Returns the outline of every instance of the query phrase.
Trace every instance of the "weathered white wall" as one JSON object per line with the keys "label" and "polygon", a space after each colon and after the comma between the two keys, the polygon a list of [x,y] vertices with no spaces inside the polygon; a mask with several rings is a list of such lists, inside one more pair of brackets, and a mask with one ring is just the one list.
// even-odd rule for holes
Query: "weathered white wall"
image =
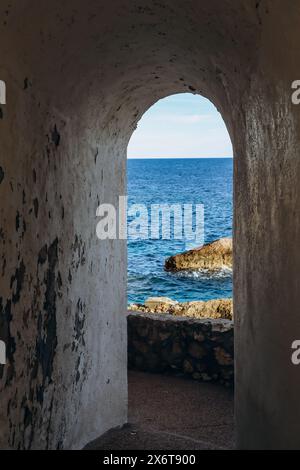
{"label": "weathered white wall", "polygon": [[0,338],[8,343],[8,364],[0,373],[0,446],[14,448],[78,448],[108,429],[126,421],[126,247],[124,242],[98,242],[95,234],[97,205],[101,202],[114,202],[125,189],[126,147],[136,123],[149,106],[166,95],[185,91],[203,94],[212,100],[222,112],[235,147],[235,316],[237,324],[237,414],[238,446],[246,447],[300,446],[299,432],[300,412],[296,391],[300,384],[299,373],[289,365],[289,345],[300,327],[297,313],[299,292],[297,277],[300,260],[296,249],[299,227],[299,109],[290,105],[290,83],[298,78],[300,57],[297,45],[300,8],[293,0],[225,0],[147,1],[54,0],[42,3],[37,0],[0,0],[0,78],[7,83],[7,104],[1,107],[0,132],[0,279]]}
{"label": "weathered white wall", "polygon": [[235,269],[234,291],[236,319],[236,368],[237,372],[236,401],[236,414],[239,448],[300,449],[300,406],[299,401],[300,379],[300,368],[291,364],[291,343],[300,337],[299,286],[300,258],[299,254],[300,208],[299,178],[300,174],[300,107],[291,103],[291,82],[299,77],[299,33],[300,5],[296,2],[274,2],[269,5],[268,21],[262,31],[261,44],[257,53],[257,66],[251,77],[251,86],[247,95],[243,97],[242,112],[236,122],[234,135],[236,156],[235,169]]}

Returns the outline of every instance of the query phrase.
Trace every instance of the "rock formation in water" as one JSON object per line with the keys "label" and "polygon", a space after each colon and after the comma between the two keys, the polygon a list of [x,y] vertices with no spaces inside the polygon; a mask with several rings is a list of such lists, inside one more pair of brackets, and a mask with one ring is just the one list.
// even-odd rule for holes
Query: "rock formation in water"
{"label": "rock formation in water", "polygon": [[205,245],[199,248],[193,249],[183,253],[172,256],[165,261],[165,267],[166,271],[175,272],[185,270],[196,270],[200,269],[215,270],[225,267],[232,268],[232,238],[222,238],[211,243]]}
{"label": "rock formation in water", "polygon": [[145,304],[132,304],[127,308],[131,311],[137,311],[145,313],[162,314],[168,314],[176,316],[181,316],[185,317],[198,318],[226,319],[231,320],[233,319],[233,308],[232,299],[216,299],[207,301],[177,302],[167,298],[161,297],[156,298],[150,298],[145,301]]}

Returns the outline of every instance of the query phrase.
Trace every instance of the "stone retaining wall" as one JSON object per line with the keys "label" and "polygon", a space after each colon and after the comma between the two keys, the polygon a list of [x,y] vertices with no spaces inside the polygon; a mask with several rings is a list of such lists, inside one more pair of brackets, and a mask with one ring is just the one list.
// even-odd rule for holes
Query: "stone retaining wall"
{"label": "stone retaining wall", "polygon": [[233,348],[234,330],[232,321],[226,320],[200,319],[191,319],[183,317],[176,317],[165,314],[158,315],[133,312],[128,312],[128,362],[129,368],[145,371],[173,373],[188,376],[196,380],[219,382],[232,387],[234,374]]}

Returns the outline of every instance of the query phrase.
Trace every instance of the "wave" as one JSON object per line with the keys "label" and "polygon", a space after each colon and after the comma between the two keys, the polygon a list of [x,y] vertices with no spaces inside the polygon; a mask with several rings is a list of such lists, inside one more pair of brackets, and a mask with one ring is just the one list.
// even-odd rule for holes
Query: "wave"
{"label": "wave", "polygon": [[222,268],[215,270],[204,269],[194,270],[186,270],[174,273],[168,273],[172,276],[183,278],[198,279],[204,280],[217,279],[232,278],[232,268],[226,267],[222,267]]}

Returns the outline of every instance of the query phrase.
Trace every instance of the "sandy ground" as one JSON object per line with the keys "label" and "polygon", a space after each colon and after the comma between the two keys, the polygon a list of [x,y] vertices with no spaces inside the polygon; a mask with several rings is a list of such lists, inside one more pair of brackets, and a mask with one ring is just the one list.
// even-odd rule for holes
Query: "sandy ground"
{"label": "sandy ground", "polygon": [[202,383],[178,377],[158,375],[129,371],[129,424],[120,429],[112,430],[88,446],[89,449],[110,450],[181,450],[230,449],[234,447],[233,392],[221,386],[208,383]]}

